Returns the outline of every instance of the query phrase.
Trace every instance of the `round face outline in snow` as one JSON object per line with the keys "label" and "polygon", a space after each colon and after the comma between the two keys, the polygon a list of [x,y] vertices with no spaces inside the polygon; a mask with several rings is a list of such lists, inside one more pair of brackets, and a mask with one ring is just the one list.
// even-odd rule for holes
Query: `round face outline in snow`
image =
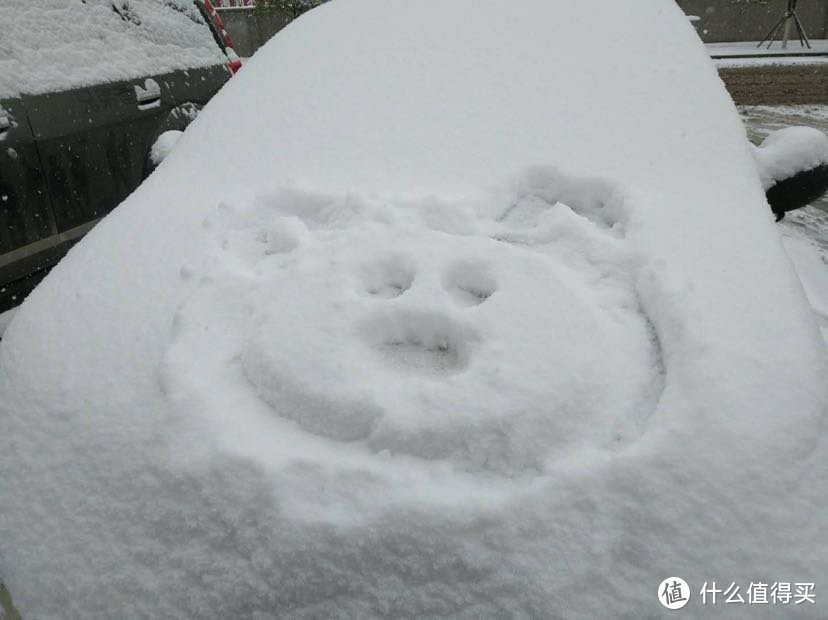
{"label": "round face outline in snow", "polygon": [[[177,360],[213,360],[212,376],[233,374],[232,390],[255,394],[271,412],[309,434],[342,443],[355,443],[371,453],[400,454],[436,462],[447,462],[463,470],[515,475],[530,469],[539,470],[579,449],[607,446],[633,435],[653,403],[660,379],[659,357],[650,327],[637,302],[632,283],[631,260],[623,238],[623,227],[609,220],[608,194],[600,201],[568,191],[567,205],[550,194],[563,177],[550,173],[545,191],[524,192],[492,217],[449,206],[377,206],[357,201],[285,192],[262,198],[244,212],[226,209],[211,220],[221,249],[209,260],[194,294],[178,313],[176,336],[167,357],[168,392],[180,400],[196,393],[191,380],[208,393],[215,382],[174,370]],[[208,324],[221,334],[219,343],[204,331]]]}

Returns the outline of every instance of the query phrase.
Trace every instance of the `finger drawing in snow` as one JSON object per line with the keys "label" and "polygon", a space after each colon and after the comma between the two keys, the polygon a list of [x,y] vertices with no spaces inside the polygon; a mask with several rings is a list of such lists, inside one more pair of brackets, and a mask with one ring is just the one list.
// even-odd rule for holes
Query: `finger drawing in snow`
{"label": "finger drawing in snow", "polygon": [[[266,425],[250,427],[258,436],[304,434],[331,441],[355,455],[403,455],[434,463],[448,463],[459,470],[512,476],[531,471],[542,472],[584,450],[611,449],[640,433],[659,396],[663,379],[659,348],[635,291],[636,260],[623,235],[623,196],[607,181],[570,179],[553,168],[537,168],[481,204],[398,204],[352,196],[326,197],[289,189],[262,196],[246,207],[222,206],[206,223],[217,248],[195,270],[197,283],[176,316],[174,335],[162,371],[169,398],[208,414],[217,424],[240,425],[238,408],[227,408],[227,389],[239,399],[258,400]],[[294,448],[294,457],[314,458]]]}

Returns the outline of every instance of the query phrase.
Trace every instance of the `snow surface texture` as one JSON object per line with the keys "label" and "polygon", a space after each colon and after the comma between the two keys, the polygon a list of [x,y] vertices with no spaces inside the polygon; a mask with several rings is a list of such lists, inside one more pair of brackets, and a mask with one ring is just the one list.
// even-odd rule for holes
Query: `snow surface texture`
{"label": "snow surface texture", "polygon": [[[250,403],[244,411],[274,412],[312,435],[340,442],[364,441],[368,450],[449,462],[462,470],[510,475],[546,470],[549,460],[564,460],[594,446],[607,446],[640,433],[662,390],[660,351],[634,291],[635,260],[624,242],[622,224],[607,220],[623,200],[598,181],[569,181],[553,170],[536,170],[500,203],[492,219],[433,201],[400,206],[288,191],[264,197],[240,213],[225,204],[207,226],[218,231],[218,252],[186,275],[199,283],[175,318],[172,345],[164,365],[163,382],[177,409],[196,408],[223,424],[229,401]],[[254,435],[242,444],[257,443]]]}
{"label": "snow surface texture", "polygon": [[0,313],[0,336],[1,338],[4,332],[11,320],[13,316],[16,312],[16,309],[13,309]]}
{"label": "snow surface texture", "polygon": [[828,212],[815,206],[811,206],[792,212],[783,225],[784,234],[783,238],[786,250],[794,264],[821,329],[823,336],[828,344]]}
{"label": "snow surface texture", "polygon": [[771,132],[759,147],[752,147],[764,189],[768,189],[778,182],[791,177],[800,172],[807,171],[822,165],[828,165],[828,137],[820,130],[808,127],[790,127]]}
{"label": "snow surface texture", "polygon": [[[337,0],[307,14],[280,33],[210,102],[149,180],[77,245],[22,305],[0,345],[0,563],[9,588],[24,618],[199,617],[654,617],[661,611],[654,589],[667,576],[680,575],[698,591],[704,581],[821,582],[826,566],[826,350],[772,220],[739,118],[693,29],[674,3],[524,0],[519,12],[506,0]],[[733,606],[721,614],[757,617],[755,608]],[[820,607],[799,605],[801,617],[821,618]],[[593,47],[575,56],[569,52],[589,34]],[[697,593],[688,605],[703,613]]]}
{"label": "snow surface texture", "polygon": [[828,336],[828,253],[814,251],[813,245],[802,239],[791,236],[787,236],[785,240],[785,246],[788,253],[796,265],[798,273],[813,309],[817,316],[823,335]]}
{"label": "snow surface texture", "polygon": [[3,25],[3,35],[0,39],[0,99],[27,94],[38,94],[171,72],[177,70],[223,64],[226,60],[194,3],[190,0],[59,0],[3,0],[0,4],[0,21]]}

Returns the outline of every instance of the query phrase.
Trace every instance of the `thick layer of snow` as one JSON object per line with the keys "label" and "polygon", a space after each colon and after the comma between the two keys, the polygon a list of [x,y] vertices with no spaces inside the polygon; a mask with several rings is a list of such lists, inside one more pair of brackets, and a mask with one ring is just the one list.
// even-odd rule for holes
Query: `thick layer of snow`
{"label": "thick layer of snow", "polygon": [[[288,191],[262,197],[247,209],[224,208],[207,223],[216,233],[216,252],[190,276],[199,282],[177,315],[162,374],[165,390],[178,409],[198,411],[236,429],[217,432],[242,432],[236,422],[225,419],[228,398],[245,402],[254,392],[264,401],[253,408],[272,411],[310,434],[341,442],[363,441],[369,450],[443,461],[463,470],[515,475],[545,470],[551,460],[566,459],[574,452],[636,436],[663,388],[660,350],[635,292],[635,261],[618,222],[610,229],[595,210],[620,208],[622,200],[609,186],[565,179],[553,170],[535,170],[509,195],[501,196],[491,215],[433,201],[401,205]],[[217,322],[215,299],[224,298],[220,334],[209,328]],[[255,436],[241,443],[253,446]]]}
{"label": "thick layer of snow", "polygon": [[226,61],[212,34],[192,0],[22,0],[3,0],[0,4],[0,21],[3,25],[3,35],[0,39],[0,99],[26,94],[39,94],[102,83],[162,74],[177,70],[222,64]]}
{"label": "thick layer of snow", "polygon": [[828,137],[820,130],[808,127],[789,127],[770,133],[758,147],[753,147],[753,151],[763,186],[766,190],[778,182],[791,177],[800,172],[810,170],[821,165],[828,165]]}
{"label": "thick layer of snow", "polygon": [[785,248],[795,267],[824,336],[828,344],[828,213],[815,206],[788,213],[783,223]]}
{"label": "thick layer of snow", "polygon": [[820,325],[824,328],[828,327],[828,264],[824,255],[822,256],[806,241],[789,236],[786,240],[786,250],[795,264],[800,278],[812,307],[819,318]]}
{"label": "thick layer of snow", "polygon": [[[518,11],[506,0],[337,0],[303,16],[268,43],[206,107],[150,179],[88,235],[27,299],[0,345],[0,557],[5,578],[24,617],[568,617],[650,617],[661,611],[654,589],[667,575],[683,576],[695,589],[689,605],[702,615],[698,591],[704,581],[818,582],[828,571],[826,528],[826,348],[774,226],[738,115],[690,24],[674,3],[525,0]],[[820,617],[820,607],[798,605],[802,617]],[[571,54],[588,35],[591,48]]]}
{"label": "thick layer of snow", "polygon": [[13,309],[0,313],[0,338],[2,336],[15,313],[16,313],[16,309]]}

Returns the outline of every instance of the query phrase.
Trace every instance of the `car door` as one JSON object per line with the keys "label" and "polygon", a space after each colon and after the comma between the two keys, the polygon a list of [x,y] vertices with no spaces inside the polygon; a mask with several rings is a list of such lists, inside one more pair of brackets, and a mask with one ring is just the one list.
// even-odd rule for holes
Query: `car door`
{"label": "car door", "polygon": [[164,76],[165,85],[169,88],[172,99],[178,105],[193,103],[200,107],[206,104],[231,77],[231,73],[225,65],[215,65],[210,67],[194,68]]}
{"label": "car door", "polygon": [[23,98],[0,100],[0,311],[15,303],[17,295],[16,281],[51,264],[50,249],[57,231],[51,208],[45,177],[32,130],[28,120]]}
{"label": "car door", "polygon": [[29,97],[27,103],[34,137],[38,144],[52,201],[55,222],[58,232],[68,234],[81,233],[109,212],[133,191],[143,180],[144,164],[156,128],[172,107],[172,98],[163,81],[154,77],[136,79]]}

